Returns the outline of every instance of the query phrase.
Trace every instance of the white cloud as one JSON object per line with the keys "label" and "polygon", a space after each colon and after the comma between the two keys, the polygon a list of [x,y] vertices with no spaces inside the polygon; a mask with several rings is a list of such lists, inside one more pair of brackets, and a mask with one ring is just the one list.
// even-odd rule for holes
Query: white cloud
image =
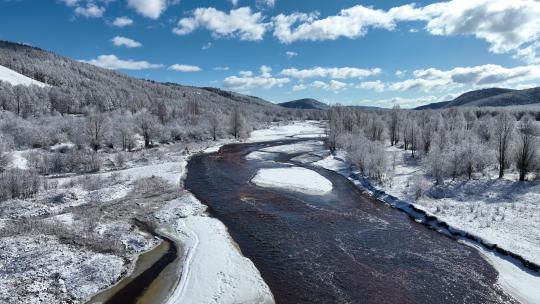
{"label": "white cloud", "polygon": [[101,7],[96,5],[93,3],[87,3],[87,5],[85,6],[79,6],[75,8],[75,14],[83,16],[89,18],[98,18],[102,17],[104,12],[105,12],[105,7],[101,6]]}
{"label": "white cloud", "polygon": [[406,91],[414,90],[425,91],[429,91],[437,89],[448,89],[468,86],[477,87],[500,86],[505,86],[533,80],[540,79],[540,66],[536,65],[520,66],[508,68],[497,65],[489,64],[480,66],[466,67],[459,67],[449,70],[441,70],[433,68],[418,70],[413,71],[414,78],[409,79],[399,82],[395,82],[388,86],[389,90]]}
{"label": "white cloud", "polygon": [[226,66],[219,66],[212,68],[217,71],[228,71],[230,68]]}
{"label": "white cloud", "polygon": [[142,44],[139,42],[129,38],[120,36],[116,36],[111,40],[114,45],[117,46],[124,46],[130,48],[137,48],[142,47]]}
{"label": "white cloud", "polygon": [[253,88],[266,89],[270,89],[276,87],[281,87],[286,84],[290,82],[290,78],[276,78],[271,75],[271,68],[264,65],[260,67],[260,75],[256,76],[250,71],[241,71],[238,76],[231,76],[224,79],[223,83],[225,87],[234,89],[239,90],[248,90]]}
{"label": "white cloud", "polygon": [[307,89],[307,86],[305,84],[299,83],[301,84],[297,84],[293,86],[292,90],[295,91],[301,91]]}
{"label": "white cloud", "polygon": [[179,64],[175,64],[173,65],[172,65],[167,69],[180,72],[198,72],[202,70],[200,67],[191,65]]}
{"label": "white cloud", "polygon": [[257,0],[256,3],[257,6],[260,7],[266,7],[273,8],[275,5],[276,0]]}
{"label": "white cloud", "polygon": [[298,56],[298,53],[291,51],[287,51],[286,53],[286,57],[290,59],[291,58]]}
{"label": "white cloud", "polygon": [[253,41],[262,40],[264,34],[270,25],[270,23],[264,23],[264,18],[260,12],[253,13],[249,7],[244,7],[232,10],[228,13],[220,11],[211,7],[209,8],[197,8],[193,13],[192,17],[181,19],[173,30],[176,35],[186,35],[198,28],[204,28],[212,32],[215,37],[238,37],[242,40],[248,40]]}
{"label": "white cloud", "polygon": [[240,2],[238,1],[240,0],[229,0],[232,4],[235,8],[238,4]]}
{"label": "white cloud", "polygon": [[540,34],[540,2],[533,0],[478,0],[474,1],[460,0],[431,4],[423,8],[424,13],[431,17],[426,27],[431,34],[447,36],[452,35],[473,35],[478,38],[487,41],[490,45],[490,50],[496,53],[504,53],[515,49],[526,43],[531,42],[539,38]]}
{"label": "white cloud", "polygon": [[132,70],[137,70],[157,68],[164,67],[160,64],[153,64],[146,61],[135,61],[130,59],[126,60],[119,59],[116,55],[99,55],[96,59],[86,60],[80,60],[80,61],[98,66],[103,68],[115,70],[119,69]]}
{"label": "white cloud", "polygon": [[240,76],[245,77],[251,77],[253,76],[253,72],[251,71],[240,71],[239,74]]}
{"label": "white cloud", "polygon": [[[274,36],[283,43],[290,43],[298,41],[313,41],[334,40],[340,38],[348,38],[352,39],[364,36],[370,28],[382,28],[390,31],[394,30],[399,22],[426,22],[426,29],[428,33],[439,36],[472,35],[489,43],[491,52],[502,53],[514,52],[520,49],[525,48],[521,57],[530,58],[537,58],[536,53],[530,55],[534,49],[526,48],[540,39],[540,1],[534,0],[452,0],[445,2],[439,2],[421,7],[411,4],[394,7],[387,11],[359,5],[341,10],[338,14],[321,18],[317,12],[309,14],[296,12],[289,15],[281,14],[273,18],[274,26]],[[416,32],[414,27],[410,32]]]}
{"label": "white cloud", "polygon": [[115,26],[120,27],[125,27],[133,24],[133,20],[127,17],[117,17],[113,22],[112,24]]}
{"label": "white cloud", "polygon": [[365,69],[350,67],[339,67],[341,68],[333,67],[312,67],[314,68],[299,70],[295,68],[290,68],[282,70],[280,74],[287,76],[300,79],[313,78],[331,78],[335,79],[358,78],[363,78],[380,74],[382,70],[378,68],[370,69]]}
{"label": "white cloud", "polygon": [[406,76],[407,72],[407,70],[398,70],[395,72],[395,76],[399,78],[402,78]]}
{"label": "white cloud", "polygon": [[152,19],[158,19],[161,15],[166,9],[168,4],[166,0],[128,0],[128,6],[136,10],[140,14],[145,17]]}
{"label": "white cloud", "polygon": [[207,50],[211,48],[213,45],[211,42],[206,43],[208,44],[203,45],[201,49],[203,50]]}
{"label": "white cloud", "polygon": [[377,80],[375,81],[362,82],[360,83],[355,87],[362,89],[369,90],[373,90],[377,92],[383,92],[385,89],[386,85],[382,82],[379,80]]}
{"label": "white cloud", "polygon": [[337,92],[341,90],[346,88],[348,84],[346,83],[335,80],[330,80],[330,82],[325,82],[317,80],[311,83],[311,86],[315,88],[330,91]]}
{"label": "white cloud", "polygon": [[341,10],[339,14],[322,19],[318,19],[318,13],[313,13],[309,14],[296,12],[289,15],[280,14],[273,18],[274,24],[274,36],[284,43],[291,43],[297,41],[311,41],[334,40],[341,37],[352,38],[360,37],[366,35],[368,27],[381,28],[392,30],[395,26],[393,19],[384,11],[365,7],[361,5],[358,5],[350,8]]}

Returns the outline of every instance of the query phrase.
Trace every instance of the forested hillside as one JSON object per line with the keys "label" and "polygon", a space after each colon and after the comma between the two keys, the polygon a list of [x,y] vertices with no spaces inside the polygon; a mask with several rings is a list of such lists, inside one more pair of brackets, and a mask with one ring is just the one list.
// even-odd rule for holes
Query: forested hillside
{"label": "forested hillside", "polygon": [[262,99],[211,88],[198,88],[169,83],[165,84],[131,77],[120,73],[79,62],[34,47],[3,41],[0,45],[0,65],[49,86],[25,85],[14,85],[0,81],[0,134],[4,149],[19,149],[35,147],[47,147],[70,140],[80,147],[88,146],[96,151],[104,147],[124,149],[130,149],[134,144],[136,134],[143,136],[146,147],[155,143],[182,140],[214,139],[230,136],[243,137],[253,128],[268,122],[311,117],[319,114],[306,111],[286,110]]}
{"label": "forested hillside", "polygon": [[540,87],[521,90],[517,90],[498,88],[491,88],[478,90],[467,92],[450,101],[446,101],[435,103],[433,103],[418,107],[417,110],[436,109],[440,109],[465,106],[470,107],[496,107],[519,106],[534,104],[540,104]]}

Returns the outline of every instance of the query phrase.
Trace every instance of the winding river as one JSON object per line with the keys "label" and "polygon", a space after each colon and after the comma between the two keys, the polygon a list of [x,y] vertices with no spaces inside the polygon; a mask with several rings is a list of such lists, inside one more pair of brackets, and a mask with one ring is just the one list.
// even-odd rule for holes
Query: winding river
{"label": "winding river", "polygon": [[218,153],[197,155],[190,160],[185,186],[203,203],[209,206],[209,212],[224,223],[244,254],[252,260],[271,289],[277,303],[515,303],[496,286],[497,272],[474,250],[411,220],[405,214],[367,196],[341,175],[321,168],[295,163],[295,165],[314,170],[332,182],[333,190],[326,195],[316,196],[283,190],[262,188],[249,183],[259,168],[280,168],[300,153],[279,153],[277,162],[245,159],[248,153],[267,147],[294,143],[302,140],[287,140],[259,143],[226,145]]}

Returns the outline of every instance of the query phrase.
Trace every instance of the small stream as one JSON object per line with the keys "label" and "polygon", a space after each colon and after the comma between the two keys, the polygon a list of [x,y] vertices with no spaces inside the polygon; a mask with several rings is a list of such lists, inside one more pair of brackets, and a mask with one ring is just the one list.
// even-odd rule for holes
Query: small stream
{"label": "small stream", "polygon": [[[245,155],[261,148],[302,141],[291,140],[262,143],[226,145],[218,153],[197,155],[190,160],[185,185],[200,201],[209,206],[209,212],[224,223],[244,254],[254,262],[272,291],[277,303],[516,303],[496,286],[497,272],[474,250],[411,220],[407,215],[365,195],[347,179],[337,173],[308,165],[295,164],[318,172],[333,183],[333,192],[323,196],[315,196],[282,190],[257,187],[249,182],[259,168],[274,168],[287,166],[279,163],[245,159]],[[282,154],[278,157],[280,162],[287,162],[297,154]]]}

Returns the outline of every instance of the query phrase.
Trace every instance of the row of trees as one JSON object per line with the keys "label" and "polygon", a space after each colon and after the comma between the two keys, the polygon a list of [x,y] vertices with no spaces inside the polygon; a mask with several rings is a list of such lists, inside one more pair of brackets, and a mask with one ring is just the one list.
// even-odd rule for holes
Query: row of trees
{"label": "row of trees", "polygon": [[360,110],[337,106],[329,111],[329,125],[327,143],[330,149],[342,148],[347,150],[352,160],[363,173],[382,182],[389,171],[390,161],[384,145],[397,146],[410,152],[410,157],[420,161],[428,174],[432,176],[438,185],[448,178],[455,179],[462,177],[470,179],[477,173],[484,173],[488,170],[497,169],[499,178],[503,178],[507,169],[514,168],[519,174],[519,180],[524,181],[533,173],[540,168],[540,128],[533,115],[502,108],[485,111],[469,108],[432,111],[414,111],[402,110],[396,107],[391,110]]}

